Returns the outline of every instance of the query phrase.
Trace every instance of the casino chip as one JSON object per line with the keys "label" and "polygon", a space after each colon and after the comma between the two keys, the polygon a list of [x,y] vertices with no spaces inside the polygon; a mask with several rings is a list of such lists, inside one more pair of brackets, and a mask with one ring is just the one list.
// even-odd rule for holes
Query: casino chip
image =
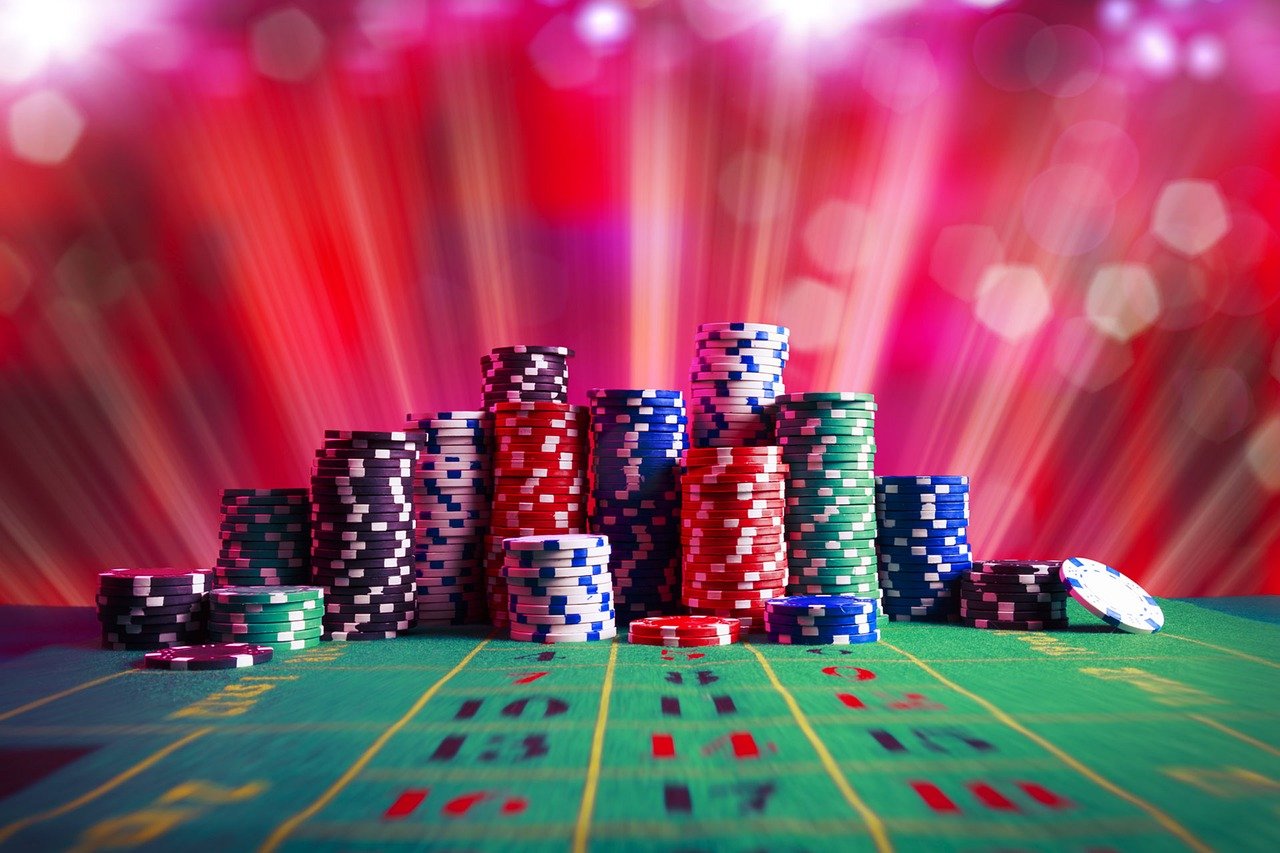
{"label": "casino chip", "polygon": [[591,436],[589,528],[609,538],[617,617],[621,622],[669,613],[675,602],[679,584],[680,544],[679,456],[687,447],[685,425],[688,421],[682,392],[668,389],[596,389],[590,390]]}
{"label": "casino chip", "polygon": [[486,411],[453,411],[408,415],[406,428],[421,446],[414,474],[413,509],[415,532],[416,604],[419,625],[481,624],[487,620],[484,573],[486,539],[490,521],[493,415]]}
{"label": "casino chip", "polygon": [[609,639],[616,635],[616,625],[608,538],[596,535],[552,535],[514,536],[503,541],[504,555],[502,570],[508,589],[508,618],[511,639],[535,642],[582,642]]}
{"label": "casino chip", "polygon": [[1110,566],[1086,558],[1072,557],[1063,562],[1059,569],[1059,577],[1070,595],[1091,613],[1119,630],[1131,633],[1154,633],[1162,629],[1164,622],[1163,611],[1157,602],[1137,583]]}
{"label": "casino chip", "polygon": [[541,535],[579,534],[587,527],[587,440],[589,425],[584,407],[540,398],[494,402],[492,406],[494,445],[492,464],[492,509],[483,549],[485,590],[489,618],[496,627],[505,627],[511,622],[508,583],[503,571],[506,558],[504,539]]}
{"label": "casino chip", "polygon": [[880,637],[877,625],[878,603],[876,598],[834,594],[812,594],[774,598],[766,602],[763,620],[766,636],[770,641],[782,644],[807,645],[846,645],[878,641]]}
{"label": "casino chip", "polygon": [[[876,544],[875,499],[872,471],[875,453],[874,422],[876,407],[872,394],[856,392],[814,392],[778,395],[775,430],[788,471],[785,521],[789,562],[793,568],[789,593],[813,592],[879,598],[878,582],[874,570],[857,572],[854,568],[865,568]],[[828,546],[839,541],[838,549]]]}
{"label": "casino chip", "polygon": [[774,443],[772,417],[776,398],[784,392],[783,373],[789,354],[789,330],[783,326],[736,322],[700,323],[696,336],[696,354],[691,368],[692,434],[694,447],[764,446]]}
{"label": "casino chip", "polygon": [[[277,489],[224,489],[221,496],[220,519],[220,549],[214,567],[215,586],[270,586],[304,584],[310,581],[309,553],[311,518],[308,489],[303,488]],[[333,452],[352,452],[348,447]]]}
{"label": "casino chip", "polygon": [[212,573],[206,569],[180,569],[172,568],[138,569],[118,568],[99,573],[99,589],[96,598],[98,620],[101,624],[103,647],[117,650],[136,650],[159,649],[203,640],[205,635],[205,604],[208,592],[213,583]]}
{"label": "casino chip", "polygon": [[[327,430],[312,470],[311,530],[312,560],[311,582],[325,591],[325,597],[369,595],[372,590],[414,590],[416,527],[413,509],[415,469],[420,437],[407,431],[355,431]],[[354,604],[344,612],[323,611],[319,626],[309,626],[301,631],[261,631],[274,642],[289,644],[290,649],[336,635],[365,632],[382,637],[407,630],[416,624],[417,610],[414,602],[400,601],[388,611],[372,604]]]}
{"label": "casino chip", "polygon": [[639,619],[630,622],[628,639],[631,644],[676,647],[691,647],[729,645],[738,641],[741,636],[741,622],[736,619],[711,616],[668,616]]}
{"label": "casino chip", "polygon": [[199,645],[177,646],[144,654],[144,663],[147,668],[192,671],[222,670],[248,667],[268,662],[273,658],[273,647],[248,643],[234,642]]}
{"label": "casino chip", "polygon": [[249,586],[219,588],[209,595],[209,639],[219,643],[247,643],[278,651],[300,650],[318,645],[329,611],[324,590],[320,587],[299,585],[267,588]]}
{"label": "casino chip", "polygon": [[573,350],[563,347],[529,346],[496,347],[488,355],[482,356],[483,394],[484,409],[492,411],[499,402],[540,401],[567,404],[568,360],[573,354]]}
{"label": "casino chip", "polygon": [[[974,627],[1022,630],[1040,630],[1067,625],[1066,605],[1067,591],[1058,576],[1060,561],[999,560],[975,562],[971,570],[961,578],[958,588],[959,617],[963,623]],[[1014,622],[1022,626],[1014,629]]]}
{"label": "casino chip", "polygon": [[883,599],[883,610],[890,618],[918,621],[951,621],[957,617],[959,608],[958,587],[973,565],[967,537],[969,481],[966,476],[939,475],[935,476],[884,476],[875,478],[875,507],[878,532],[876,547],[881,587],[893,593]]}

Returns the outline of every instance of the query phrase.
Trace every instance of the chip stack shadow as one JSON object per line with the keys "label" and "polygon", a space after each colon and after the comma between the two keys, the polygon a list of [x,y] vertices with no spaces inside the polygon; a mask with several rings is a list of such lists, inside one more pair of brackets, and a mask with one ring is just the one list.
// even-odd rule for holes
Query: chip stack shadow
{"label": "chip stack shadow", "polygon": [[738,322],[700,323],[696,336],[696,354],[691,369],[692,446],[697,447],[763,446],[774,444],[772,419],[776,397],[784,392],[783,373],[789,354],[789,330],[783,326]]}
{"label": "chip stack shadow", "polygon": [[418,625],[477,624],[487,619],[484,576],[485,542],[490,516],[492,416],[483,411],[452,411],[408,416],[408,428],[420,444],[414,480],[415,550]]}
{"label": "chip stack shadow", "polygon": [[630,620],[669,613],[674,606],[680,581],[680,518],[679,465],[686,443],[687,412],[681,391],[660,389],[593,389],[587,393],[591,407],[590,530],[609,537],[617,617],[624,624]]}
{"label": "chip stack shadow", "polygon": [[323,447],[317,452],[312,474],[312,582],[324,588],[325,613],[323,639],[348,641],[392,638],[416,624],[416,599],[414,578],[412,480],[418,445],[404,432],[352,431],[327,430]]}
{"label": "chip stack shadow", "polygon": [[310,581],[310,496],[307,488],[285,489],[224,489],[221,496],[220,547],[214,570],[216,586],[271,586],[305,584]]}

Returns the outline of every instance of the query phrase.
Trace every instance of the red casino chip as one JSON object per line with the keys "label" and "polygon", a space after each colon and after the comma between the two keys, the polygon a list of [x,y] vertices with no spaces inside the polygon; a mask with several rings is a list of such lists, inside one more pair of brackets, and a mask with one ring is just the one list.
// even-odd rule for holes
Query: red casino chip
{"label": "red casino chip", "polygon": [[756,460],[781,460],[781,447],[774,445],[749,447],[717,447],[691,448],[687,450],[685,456],[686,464],[690,467],[705,465],[728,465]]}
{"label": "red casino chip", "polygon": [[659,637],[683,637],[692,638],[729,636],[738,634],[740,630],[737,620],[711,616],[703,616],[675,615],[644,618],[632,621],[629,626],[629,632]]}

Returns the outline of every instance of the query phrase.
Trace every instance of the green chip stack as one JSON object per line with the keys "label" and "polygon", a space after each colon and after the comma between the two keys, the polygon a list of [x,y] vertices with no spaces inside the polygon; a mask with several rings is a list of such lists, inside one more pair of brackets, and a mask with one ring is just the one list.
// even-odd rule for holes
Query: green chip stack
{"label": "green chip stack", "polygon": [[881,598],[877,575],[874,464],[875,453],[874,418],[877,407],[872,394],[849,392],[815,392],[778,395],[775,433],[788,469],[785,520],[789,572],[788,595],[840,594],[877,599]]}
{"label": "green chip stack", "polygon": [[243,643],[269,647],[276,651],[294,651],[319,646],[324,612],[324,591],[321,587],[301,586],[270,587],[227,587],[215,590],[209,596],[208,637],[212,643]]}

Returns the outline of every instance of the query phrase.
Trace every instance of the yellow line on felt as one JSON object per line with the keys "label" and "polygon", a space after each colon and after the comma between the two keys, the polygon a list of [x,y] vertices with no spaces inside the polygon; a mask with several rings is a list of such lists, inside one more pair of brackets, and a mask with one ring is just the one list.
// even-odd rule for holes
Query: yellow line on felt
{"label": "yellow line on felt", "polygon": [[814,749],[826,771],[845,799],[864,820],[879,851],[892,851],[893,847],[883,823],[851,786],[826,746],[815,731],[792,694],[782,684],[766,658],[751,643],[743,643],[744,647],[756,657],[773,687],[788,706],[797,724]]}
{"label": "yellow line on felt", "polygon": [[618,649],[618,643],[616,639],[610,642],[610,651],[603,684],[601,690],[599,707],[593,737],[586,781],[575,828],[572,849],[577,853],[585,853],[601,771],[603,749],[613,682],[615,674]]}
{"label": "yellow line on felt", "polygon": [[1230,655],[1259,664],[1273,668],[1280,669],[1280,663],[1271,661],[1229,648],[1219,646],[1203,641],[1170,633],[1166,631],[1160,631],[1161,635],[1199,645]]}
{"label": "yellow line on felt", "polygon": [[0,844],[4,844],[17,833],[34,825],[66,814],[84,805],[113,790],[161,761],[179,749],[215,730],[211,727],[206,727],[197,730],[161,749],[97,787],[62,805],[49,810],[24,817],[0,829]]}
{"label": "yellow line on felt", "polygon": [[89,688],[96,686],[136,671],[137,670],[124,670],[88,681],[76,686],[31,702],[19,707],[0,714],[0,723],[13,717]]}
{"label": "yellow line on felt", "polygon": [[405,714],[383,732],[357,759],[354,763],[309,806],[279,825],[263,844],[260,850],[269,851],[277,849],[291,833],[307,820],[316,815],[338,795],[370,762],[389,741],[394,736],[410,722],[447,682],[460,673],[491,640],[486,637],[456,665],[427,689],[414,703]]}
{"label": "yellow line on felt", "polygon": [[1175,835],[1189,847],[1202,853],[1211,853],[1211,848],[1196,837],[1173,818],[1153,804],[1111,782],[1041,736],[1024,726],[1007,713],[986,699],[958,685],[910,653],[882,640],[880,644],[897,652],[917,664],[927,673],[945,686],[985,708],[997,720],[1035,743],[1072,769],[1100,787],[1144,811],[1169,832]]}
{"label": "yellow line on felt", "polygon": [[1187,715],[1193,719],[1256,748],[1263,750],[1275,756],[1280,756],[1280,750],[1275,747],[1208,717],[1197,714],[1191,713]]}

